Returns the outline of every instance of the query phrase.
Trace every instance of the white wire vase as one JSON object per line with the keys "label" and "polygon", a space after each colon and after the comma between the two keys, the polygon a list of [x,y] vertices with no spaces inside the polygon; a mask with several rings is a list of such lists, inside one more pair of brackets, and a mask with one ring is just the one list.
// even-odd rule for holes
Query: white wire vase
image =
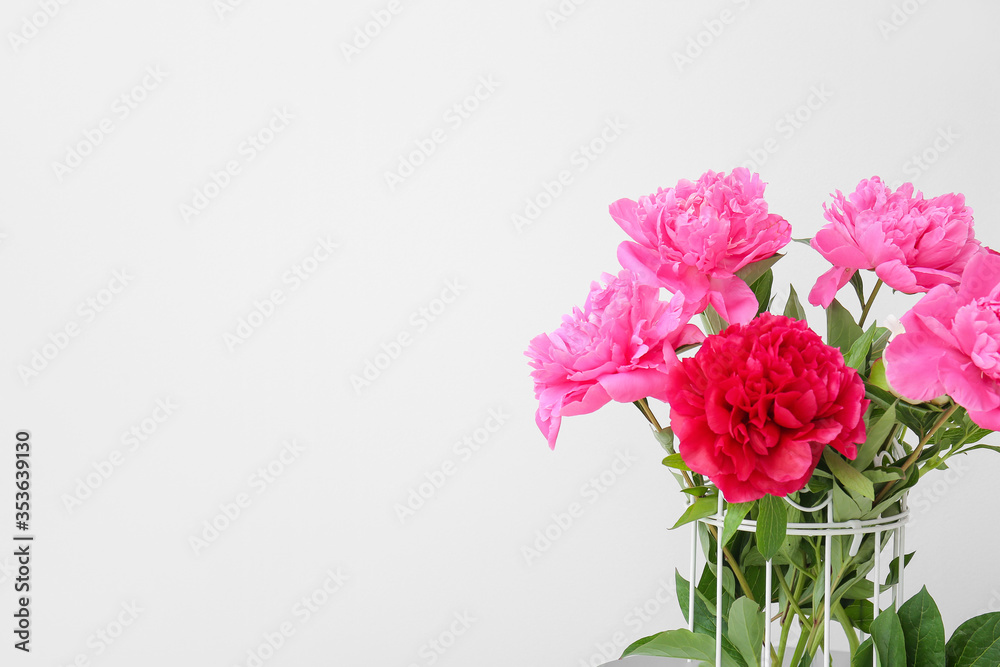
{"label": "white wire vase", "polygon": [[[828,491],[821,502],[811,507],[802,506],[788,498],[783,498],[786,503],[803,514],[817,517],[815,521],[788,523],[785,535],[815,538],[823,543],[822,576],[824,587],[822,599],[822,615],[824,626],[822,638],[822,666],[832,667],[832,614],[833,546],[839,540],[851,540],[842,544],[851,558],[857,555],[864,539],[873,535],[874,564],[865,577],[871,584],[874,592],[870,599],[874,617],[890,605],[898,606],[903,602],[905,538],[905,528],[909,515],[906,493],[901,494],[898,502],[885,509],[880,516],[866,520],[834,521],[833,491]],[[695,521],[692,525],[692,534],[687,606],[688,629],[694,633],[696,625],[696,579],[699,561],[699,533],[705,549],[705,565],[712,566],[709,554],[710,542],[714,542],[715,564],[725,563],[722,540],[708,538],[707,526],[712,526],[719,536],[724,528],[726,512],[723,499],[719,493],[718,510],[714,515]],[[764,641],[761,647],[760,662],[761,667],[784,667],[774,663],[771,655],[772,627],[776,619],[773,586],[774,561],[764,561]],[[725,592],[722,572],[716,569],[715,613],[716,665],[722,667]],[[757,521],[746,518],[738,526],[737,531],[756,533]],[[872,650],[872,666],[878,667],[877,658]],[[887,588],[882,584],[888,578],[893,583]],[[891,602],[883,604],[885,597],[891,595]],[[861,632],[861,642],[868,636]],[[894,574],[892,564],[896,560]]]}

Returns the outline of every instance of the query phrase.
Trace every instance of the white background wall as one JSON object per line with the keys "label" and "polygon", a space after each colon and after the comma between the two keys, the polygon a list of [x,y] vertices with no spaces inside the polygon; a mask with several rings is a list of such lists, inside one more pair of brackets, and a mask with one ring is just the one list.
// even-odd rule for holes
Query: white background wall
{"label": "white background wall", "polygon": [[[998,248],[998,4],[990,2],[848,1],[585,2],[563,18],[556,0],[463,3],[401,0],[386,27],[348,59],[343,49],[388,2],[245,1],[230,12],[209,0],[52,2],[48,20],[35,0],[11,0],[0,13],[2,177],[0,192],[0,312],[4,313],[0,391],[2,539],[8,541],[14,432],[31,429],[34,445],[34,651],[25,664],[68,665],[82,655],[94,665],[246,665],[266,633],[295,630],[266,665],[576,665],[597,660],[601,650],[682,623],[672,598],[672,570],[685,567],[688,534],[667,532],[684,503],[636,409],[620,405],[566,421],[554,454],[534,427],[532,390],[523,353],[531,336],[553,329],[602,271],[614,271],[621,232],[606,212],[611,201],[756,160],[772,210],[789,219],[798,238],[815,234],[829,193],[877,173],[889,182],[912,180],[928,195],[965,192],[982,240]],[[908,583],[925,583],[941,604],[948,626],[1000,603],[993,511],[1000,457],[982,452],[917,492]],[[805,293],[825,267],[817,254],[794,243],[776,275]],[[521,549],[575,502],[583,514],[530,565]],[[518,231],[511,220],[564,169],[572,181],[530,225]],[[227,345],[225,337],[276,289],[284,299],[242,345]],[[356,392],[350,380],[402,333],[410,342],[370,385]],[[198,554],[189,540],[243,493],[250,504]],[[444,140],[412,175],[391,189],[384,175],[431,136]],[[395,507],[450,462],[452,473],[416,513],[401,520]],[[307,618],[299,605],[339,569],[349,579]],[[178,407],[133,449],[122,434],[144,425],[165,398]],[[255,476],[290,439],[302,449],[270,484]],[[134,602],[143,611],[109,646],[96,636]],[[275,110],[293,116],[261,151],[242,143],[272,123]],[[477,452],[454,444],[477,434],[495,410],[505,421]],[[12,559],[0,557],[0,610],[13,614]],[[585,489],[621,454],[632,463],[602,492]],[[64,342],[36,377],[18,374],[52,338]],[[452,281],[459,294],[432,322],[421,315]],[[220,190],[206,184],[232,160],[240,171]],[[305,261],[326,237],[340,246],[322,263]],[[53,167],[74,147],[89,154],[70,172]],[[888,296],[878,306],[899,316],[914,299]],[[459,122],[453,113],[477,88],[483,100]],[[317,270],[299,285],[285,273],[304,262]],[[123,269],[130,278],[116,294],[102,291]],[[198,214],[182,214],[196,196],[213,195]],[[608,122],[620,125],[609,145],[596,140]],[[106,301],[93,315],[86,299]]]}

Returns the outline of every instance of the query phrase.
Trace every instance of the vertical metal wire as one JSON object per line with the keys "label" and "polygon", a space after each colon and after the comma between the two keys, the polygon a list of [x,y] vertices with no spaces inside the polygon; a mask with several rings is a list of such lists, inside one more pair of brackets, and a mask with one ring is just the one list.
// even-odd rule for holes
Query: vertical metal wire
{"label": "vertical metal wire", "polygon": [[[897,527],[897,532],[899,536],[899,567],[898,571],[899,591],[899,599],[901,604],[905,600],[904,583],[905,559],[905,524]],[[905,492],[901,498],[901,511],[905,512],[907,508],[906,496]],[[896,609],[898,610],[898,604]]]}
{"label": "vertical metal wire", "polygon": [[[905,560],[905,516],[892,524],[872,525],[867,529],[861,521],[834,523],[832,497],[830,493],[824,502],[812,508],[804,507],[785,497],[786,502],[803,512],[821,512],[826,508],[826,524],[811,532],[798,533],[820,536],[824,541],[825,561],[823,565],[824,590],[823,663],[825,667],[833,667],[832,655],[833,595],[832,589],[834,540],[842,537],[853,536],[850,550],[852,555],[856,555],[867,532],[874,540],[873,586],[874,594],[872,598],[873,619],[882,612],[882,560],[883,538],[886,532],[890,532],[893,543],[891,563],[895,561],[897,565],[896,582],[892,587],[892,603],[898,607],[904,596],[903,568]],[[694,631],[697,568],[700,533],[698,529],[702,522],[716,526],[716,667],[722,667],[724,581],[725,565],[723,535],[725,526],[724,498],[719,493],[716,514],[710,519],[695,521],[692,526],[688,629]],[[762,610],[765,615],[765,626],[760,658],[760,667],[771,667],[772,614],[773,608],[772,592],[773,588],[774,564],[769,559],[765,564],[765,599]],[[878,653],[873,646],[873,667],[878,667]],[[706,564],[710,566],[711,558],[706,542]],[[904,515],[907,509],[904,497],[901,508]],[[861,638],[866,639],[866,633],[861,633]]]}
{"label": "vertical metal wire", "polygon": [[[879,615],[881,608],[881,568],[880,559],[882,530],[877,530],[874,535],[875,539],[874,569],[875,573],[874,578],[873,620]],[[874,645],[872,646],[872,667],[878,667],[877,656]]]}
{"label": "vertical metal wire", "polygon": [[723,544],[722,539],[724,530],[723,499],[721,491],[718,492],[718,506],[717,515],[719,519],[719,523],[716,536],[717,546],[717,566],[716,571],[717,579],[716,602],[716,667],[722,667],[722,629],[723,625],[722,621],[723,593]]}
{"label": "vertical metal wire", "polygon": [[[823,640],[824,648],[824,665],[827,667],[832,667],[830,639],[831,631],[831,616],[832,612],[831,595],[832,563],[832,542],[833,536],[828,533],[825,538],[824,588],[825,586],[824,607],[825,614],[824,621],[824,636]],[[831,502],[827,507],[828,522],[833,524],[833,503]]]}
{"label": "vertical metal wire", "polygon": [[698,521],[694,521],[692,525],[691,554],[690,562],[689,579],[688,624],[689,631],[694,632],[695,594],[695,583],[698,543],[699,538],[698,533]]}
{"label": "vertical metal wire", "polygon": [[770,667],[771,623],[771,609],[772,571],[772,563],[770,559],[765,562],[765,589],[764,596],[765,632],[764,645],[762,651],[761,663],[762,667]]}
{"label": "vertical metal wire", "polygon": [[901,549],[900,543],[901,541],[901,533],[898,527],[894,531],[893,561],[895,561],[897,566],[897,580],[892,589],[892,598],[895,609],[898,609],[901,602],[900,595],[900,584],[902,576],[902,558],[900,553]]}

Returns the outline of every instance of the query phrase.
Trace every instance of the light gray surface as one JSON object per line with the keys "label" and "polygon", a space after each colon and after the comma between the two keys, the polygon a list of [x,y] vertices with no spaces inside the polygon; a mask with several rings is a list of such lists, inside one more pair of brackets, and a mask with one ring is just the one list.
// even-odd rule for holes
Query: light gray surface
{"label": "light gray surface", "polygon": [[[601,667],[691,667],[698,664],[697,662],[680,659],[644,656],[633,656],[628,658],[607,663]],[[847,654],[834,652],[833,656],[833,667],[849,667],[849,662]],[[814,661],[813,667],[821,667],[823,655],[819,654]],[[776,664],[771,667],[778,667]]]}
{"label": "light gray surface", "polygon": [[[689,533],[669,530],[685,504],[640,413],[628,404],[565,420],[554,452],[537,430],[525,349],[531,337],[554,329],[603,271],[617,272],[616,247],[626,236],[608,215],[609,203],[750,162],[762,174],[771,211],[790,220],[796,239],[816,234],[829,193],[877,173],[891,183],[913,177],[927,195],[965,192],[982,240],[1000,249],[998,2],[712,0],[708,2],[580,0],[5,0],[0,6],[0,314],[0,440],[0,615],[12,619],[16,564],[10,544],[14,482],[10,444],[16,429],[32,429],[38,474],[31,509],[38,542],[34,645],[22,664],[37,667],[91,663],[95,667],[242,666],[281,643],[264,667],[573,667],[620,653],[635,638],[683,624],[674,593],[674,568],[687,568]],[[949,626],[1000,602],[999,533],[971,530],[968,513],[995,506],[998,457],[978,451],[913,493],[909,591],[926,582]],[[794,242],[774,271],[779,304],[791,278],[803,300],[825,263],[807,247]],[[95,639],[133,602],[144,611],[108,646]],[[901,315],[910,298],[883,289],[877,310]],[[520,233],[512,220],[530,201],[545,209]],[[403,160],[421,163],[402,185],[386,183]],[[377,379],[357,392],[350,381],[378,362]],[[71,151],[87,153],[70,174],[55,169]],[[25,384],[17,372],[34,358],[43,371]],[[823,313],[807,305],[811,325],[823,331]],[[326,602],[304,616],[302,598]],[[369,43],[349,59],[341,45]],[[287,439],[303,449],[297,457],[281,447]],[[15,50],[8,35],[33,35]],[[340,244],[327,258],[319,238]],[[255,321],[250,338],[229,345]]]}

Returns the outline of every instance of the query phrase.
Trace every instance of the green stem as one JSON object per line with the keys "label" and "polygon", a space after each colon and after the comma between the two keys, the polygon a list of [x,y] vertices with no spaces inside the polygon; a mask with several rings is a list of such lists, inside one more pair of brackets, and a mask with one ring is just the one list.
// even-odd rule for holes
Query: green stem
{"label": "green stem", "polygon": [[818,650],[821,641],[825,641],[824,635],[825,615],[824,611],[820,611],[816,616],[814,620],[814,626],[813,630],[810,634],[810,639],[807,647],[807,651],[810,656],[814,656]]}
{"label": "green stem", "polygon": [[800,590],[793,594],[784,580],[784,576],[779,576],[778,580],[788,602],[786,609],[786,614],[788,609],[792,610],[801,618],[804,623],[808,621],[806,614],[801,609],[797,602],[801,595],[801,590],[804,586],[805,579],[803,576],[797,584]]}
{"label": "green stem", "polygon": [[833,606],[833,613],[835,617],[842,625],[849,641],[851,657],[856,654],[860,644],[859,640],[854,628],[853,624],[839,601]]}
{"label": "green stem", "polygon": [[659,431],[665,430],[661,427],[652,411],[649,407],[647,398],[642,398],[635,402],[636,404],[645,415],[651,424]]}
{"label": "green stem", "polygon": [[[725,545],[723,548],[724,555],[747,598],[752,601],[756,602],[749,584],[744,574],[737,561]],[[642,398],[634,402],[652,426],[658,431],[663,431],[655,416],[650,409],[646,398]],[[683,478],[689,489],[696,486],[686,471],[682,471]],[[706,526],[714,539],[719,540],[718,532],[714,526],[708,525]],[[720,571],[718,576],[722,576]]]}
{"label": "green stem", "polygon": [[864,306],[859,322],[859,326],[863,329],[865,321],[874,302],[876,296],[883,282],[880,278],[874,286],[868,300]]}
{"label": "green stem", "polygon": [[[792,655],[791,664],[792,666],[797,667],[801,662],[802,656],[805,648],[812,636],[812,632],[807,634],[803,629]],[[813,633],[815,630],[815,625],[812,629]]]}
{"label": "green stem", "polygon": [[[916,462],[925,446],[933,436],[950,418],[955,413],[959,407],[958,403],[953,403],[948,409],[943,412],[935,424],[921,440],[918,445],[902,465],[901,468],[904,473]],[[876,505],[881,502],[895,484],[896,480],[890,480],[882,490],[876,497],[875,502]]]}
{"label": "green stem", "polygon": [[[778,652],[775,661],[775,665],[784,665],[783,661],[786,649],[788,635],[794,619],[792,612],[791,614],[793,601],[797,601],[801,596],[805,585],[806,577],[797,571],[793,573],[794,591],[790,596],[786,591],[786,598],[787,602],[783,620]],[[780,576],[778,580],[784,583],[784,577]],[[797,613],[802,614],[801,609]]]}

